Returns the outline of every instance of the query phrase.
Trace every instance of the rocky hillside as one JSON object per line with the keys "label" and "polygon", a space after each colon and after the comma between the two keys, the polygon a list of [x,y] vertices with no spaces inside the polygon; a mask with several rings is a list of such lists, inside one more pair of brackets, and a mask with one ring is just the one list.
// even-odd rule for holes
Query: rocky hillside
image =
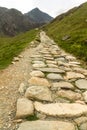
{"label": "rocky hillside", "polygon": [[29,20],[30,19],[36,23],[42,23],[40,24],[51,22],[49,21],[53,20],[53,18],[47,14],[41,11],[37,8],[34,9],[24,15],[27,16],[28,16]]}
{"label": "rocky hillside", "polygon": [[54,19],[51,23],[44,27],[46,32],[48,33],[48,35],[52,37],[58,44],[59,45],[67,51],[73,54],[78,57],[78,58],[82,60],[87,61],[87,2],[83,4],[78,7],[76,7],[63,14],[62,14]]}
{"label": "rocky hillside", "polygon": [[[41,12],[40,10],[40,15],[39,19],[43,20],[41,22],[38,21],[37,23],[34,19],[34,17],[33,15],[33,20],[30,15],[30,17],[21,13],[21,12],[15,9],[9,9],[1,7],[0,8],[0,34],[3,34],[13,36],[21,32],[24,32],[37,27],[41,26],[41,25],[46,23],[51,20],[53,19],[51,19],[49,20],[50,15],[48,18],[48,14],[46,18],[43,14],[43,12],[41,17]],[[36,15],[38,11],[34,11],[36,12],[34,14],[36,13]],[[43,16],[43,19],[42,18]]]}

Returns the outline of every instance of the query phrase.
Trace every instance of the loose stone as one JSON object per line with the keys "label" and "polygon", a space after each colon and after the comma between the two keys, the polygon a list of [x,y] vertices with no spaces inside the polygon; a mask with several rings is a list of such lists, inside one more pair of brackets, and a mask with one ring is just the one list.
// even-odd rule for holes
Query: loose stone
{"label": "loose stone", "polygon": [[63,77],[59,74],[51,73],[47,75],[47,78],[51,80],[54,80],[59,81],[63,80]]}

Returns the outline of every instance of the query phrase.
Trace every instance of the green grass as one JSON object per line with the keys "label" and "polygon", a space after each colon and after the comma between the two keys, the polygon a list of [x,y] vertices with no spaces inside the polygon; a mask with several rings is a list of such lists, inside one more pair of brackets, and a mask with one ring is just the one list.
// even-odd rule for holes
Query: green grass
{"label": "green grass", "polygon": [[36,115],[32,115],[27,117],[26,116],[26,120],[31,121],[39,120],[38,119]]}
{"label": "green grass", "polygon": [[30,42],[35,39],[36,36],[38,32],[38,30],[32,30],[25,33],[21,34],[20,34],[12,38],[10,37],[0,37],[0,69],[4,69],[5,68],[10,64],[11,64],[13,57],[17,56],[21,52],[27,47],[28,47]]}
{"label": "green grass", "polygon": [[[66,13],[68,14],[67,15],[63,14],[62,16],[64,17],[60,20],[59,18],[61,17],[58,17],[49,24],[47,25],[43,28],[47,33],[50,37],[52,37],[57,44],[68,52],[71,53],[76,56],[80,59],[86,62],[87,60],[87,3],[84,3],[83,5],[76,9],[76,8],[71,10],[73,11]],[[70,39],[68,40],[63,41],[62,38],[67,35],[71,36],[70,37]]]}

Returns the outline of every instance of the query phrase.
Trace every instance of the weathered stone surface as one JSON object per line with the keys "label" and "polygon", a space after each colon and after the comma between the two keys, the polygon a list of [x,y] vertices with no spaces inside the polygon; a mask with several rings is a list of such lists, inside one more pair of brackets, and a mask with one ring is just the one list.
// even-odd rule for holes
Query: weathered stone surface
{"label": "weathered stone surface", "polygon": [[86,116],[82,116],[78,118],[77,118],[74,120],[79,127],[82,123],[83,123],[87,122],[87,117]]}
{"label": "weathered stone surface", "polygon": [[32,64],[45,64],[43,63],[45,62],[36,60],[32,62],[34,63]]}
{"label": "weathered stone surface", "polygon": [[30,85],[41,86],[45,86],[50,87],[50,84],[47,79],[43,78],[36,77],[32,77],[32,78],[28,80],[29,84]]}
{"label": "weathered stone surface", "polygon": [[52,88],[53,90],[57,90],[61,88],[68,89],[74,89],[74,87],[71,83],[62,81],[60,82],[56,82],[52,84]]}
{"label": "weathered stone surface", "polygon": [[23,118],[27,116],[32,115],[34,113],[34,109],[33,102],[29,100],[26,98],[21,98],[19,99],[18,99],[17,103],[17,107],[16,118]]}
{"label": "weathered stone surface", "polygon": [[34,68],[38,68],[41,67],[42,68],[47,66],[44,64],[34,64],[32,65]]}
{"label": "weathered stone surface", "polygon": [[80,65],[81,63],[80,62],[76,62],[75,60],[75,62],[73,61],[71,62],[69,62],[69,64],[73,64]]}
{"label": "weathered stone surface", "polygon": [[46,60],[46,63],[49,64],[55,64],[56,66],[57,62],[56,61],[48,60]]}
{"label": "weathered stone surface", "polygon": [[33,71],[29,74],[33,77],[41,77],[41,78],[45,77],[45,74],[43,72],[39,71]]}
{"label": "weathered stone surface", "polygon": [[66,80],[67,79],[74,79],[85,78],[85,76],[79,73],[71,72],[67,72]]}
{"label": "weathered stone surface", "polygon": [[79,126],[79,130],[87,130],[87,122],[83,123]]}
{"label": "weathered stone surface", "polygon": [[76,81],[75,84],[79,89],[83,89],[87,90],[87,80],[85,79],[80,79]]}
{"label": "weathered stone surface", "polygon": [[44,104],[37,102],[35,102],[34,105],[35,105],[35,109],[38,111],[47,115],[53,116],[64,117],[75,117],[80,116],[84,114],[87,114],[87,105],[83,105],[76,103],[68,104],[70,103],[58,103]]}
{"label": "weathered stone surface", "polygon": [[75,61],[77,59],[74,57],[69,55],[65,57],[67,58],[66,59],[69,61]]}
{"label": "weathered stone surface", "polygon": [[58,57],[60,58],[56,58],[56,61],[60,61],[64,62],[68,61],[63,57]]}
{"label": "weathered stone surface", "polygon": [[60,69],[54,68],[36,68],[39,70],[43,72],[56,73],[65,73],[65,71]]}
{"label": "weathered stone surface", "polygon": [[63,77],[59,74],[51,73],[47,75],[47,78],[51,80],[55,80],[59,81],[63,80]]}
{"label": "weathered stone surface", "polygon": [[38,99],[44,101],[52,101],[50,89],[49,91],[48,87],[44,86],[32,86],[30,87],[26,90],[25,97],[29,98],[30,100],[30,98],[34,99]]}
{"label": "weathered stone surface", "polygon": [[51,68],[51,67],[56,68],[58,68],[58,66],[54,64],[47,64],[47,66]]}
{"label": "weathered stone surface", "polygon": [[83,97],[86,103],[87,103],[87,91],[83,93]]}
{"label": "weathered stone surface", "polygon": [[59,121],[42,121],[38,120],[40,121],[36,121],[28,122],[28,121],[21,124],[19,128],[17,129],[20,130],[75,130],[75,127],[72,123]]}
{"label": "weathered stone surface", "polygon": [[23,83],[21,83],[18,90],[20,94],[24,94],[24,93],[26,89],[26,85]]}
{"label": "weathered stone surface", "polygon": [[81,94],[79,93],[74,92],[70,90],[61,90],[57,92],[58,96],[61,97],[66,98],[70,100],[81,100],[82,98]]}

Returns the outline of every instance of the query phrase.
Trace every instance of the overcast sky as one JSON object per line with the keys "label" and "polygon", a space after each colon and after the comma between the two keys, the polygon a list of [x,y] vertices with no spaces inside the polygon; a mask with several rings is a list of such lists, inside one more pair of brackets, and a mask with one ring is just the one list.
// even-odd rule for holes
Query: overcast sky
{"label": "overcast sky", "polygon": [[82,3],[86,2],[87,0],[0,0],[0,6],[10,8],[15,8],[23,12],[24,13],[25,13],[36,7],[37,7],[43,11],[48,13],[49,14],[54,17],[72,8],[73,7],[80,5]]}

